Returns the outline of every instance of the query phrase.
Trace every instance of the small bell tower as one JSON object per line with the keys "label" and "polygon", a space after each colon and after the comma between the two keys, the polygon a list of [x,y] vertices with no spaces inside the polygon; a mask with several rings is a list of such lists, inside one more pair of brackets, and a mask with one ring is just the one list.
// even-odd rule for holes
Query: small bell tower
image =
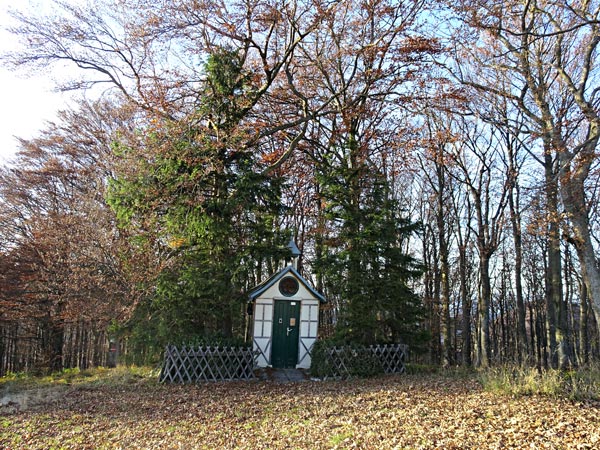
{"label": "small bell tower", "polygon": [[301,252],[293,239],[290,239],[288,246],[291,252],[291,266],[296,270],[298,270],[298,260],[302,253]]}

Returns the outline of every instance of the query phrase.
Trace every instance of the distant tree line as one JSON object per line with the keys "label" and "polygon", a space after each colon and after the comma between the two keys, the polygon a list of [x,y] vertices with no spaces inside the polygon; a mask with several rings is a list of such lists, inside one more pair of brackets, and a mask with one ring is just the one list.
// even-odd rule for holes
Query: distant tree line
{"label": "distant tree line", "polygon": [[33,139],[21,139],[16,158],[0,170],[0,373],[106,365],[110,339],[120,341],[121,356],[132,362],[153,362],[167,343],[199,341],[243,342],[248,340],[247,291],[275,272],[289,255],[285,244],[293,237],[303,252],[299,268],[329,300],[321,315],[322,337],[357,343],[402,342],[411,345],[413,357],[433,364],[479,366],[512,363],[563,368],[586,364],[600,357],[600,271],[598,266],[597,149],[600,132],[597,49],[598,2],[478,2],[373,1],[211,2],[174,1],[156,5],[105,0],[74,6],[57,2],[55,17],[16,12],[13,32],[24,46],[2,60],[21,69],[68,63],[83,70],[57,87],[64,90],[108,89],[94,101],[83,99]]}

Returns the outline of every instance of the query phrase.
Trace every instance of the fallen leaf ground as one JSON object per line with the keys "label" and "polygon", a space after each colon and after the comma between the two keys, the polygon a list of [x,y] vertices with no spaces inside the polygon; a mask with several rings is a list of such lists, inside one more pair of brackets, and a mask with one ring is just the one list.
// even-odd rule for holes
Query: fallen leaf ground
{"label": "fallen leaf ground", "polygon": [[596,402],[576,402],[537,396],[515,398],[484,392],[475,377],[451,377],[436,374],[394,376],[354,381],[336,381],[278,384],[263,381],[186,385],[162,385],[146,380],[116,385],[91,384],[63,387],[60,395],[48,396],[48,401],[0,416],[0,448],[7,449],[120,449],[278,449],[283,448],[306,449],[352,448],[369,449],[441,449],[554,448],[559,449],[600,448],[600,405]]}

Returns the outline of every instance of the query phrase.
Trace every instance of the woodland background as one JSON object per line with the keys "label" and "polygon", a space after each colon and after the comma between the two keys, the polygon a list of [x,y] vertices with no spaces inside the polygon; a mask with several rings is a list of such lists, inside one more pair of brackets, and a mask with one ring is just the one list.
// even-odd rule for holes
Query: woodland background
{"label": "woodland background", "polygon": [[348,342],[402,341],[411,344],[416,358],[435,364],[484,366],[513,363],[562,368],[587,364],[600,356],[600,271],[596,255],[599,234],[597,149],[600,130],[598,45],[600,2],[591,0],[459,1],[226,1],[198,0],[155,2],[100,0],[78,7],[57,1],[52,16],[14,13],[19,25],[12,30],[23,46],[1,60],[21,70],[46,70],[50,64],[72,68],[73,77],[61,81],[57,88],[79,92],[78,107],[65,111],[35,139],[21,141],[16,159],[0,170],[0,373],[106,365],[109,338],[118,339],[123,359],[139,362],[155,361],[167,342],[248,340],[247,291],[278,269],[287,257],[286,244],[292,236],[302,251],[301,269],[329,301],[321,317],[323,336]]}

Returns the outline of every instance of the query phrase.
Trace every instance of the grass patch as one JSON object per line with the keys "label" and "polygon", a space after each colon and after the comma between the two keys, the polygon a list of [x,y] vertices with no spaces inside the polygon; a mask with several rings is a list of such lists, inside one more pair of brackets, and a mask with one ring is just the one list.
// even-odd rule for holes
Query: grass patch
{"label": "grass patch", "polygon": [[128,366],[119,366],[116,368],[110,368],[100,367],[82,370],[77,368],[71,369],[67,369],[44,376],[37,376],[32,374],[20,373],[15,374],[10,373],[3,377],[0,377],[0,389],[9,388],[12,390],[23,390],[44,387],[81,384],[124,385],[136,383],[141,381],[148,382],[156,381],[158,374],[157,370],[150,367]]}
{"label": "grass patch", "polygon": [[497,367],[484,370],[478,373],[479,379],[486,391],[491,392],[516,396],[539,395],[548,396],[554,398],[567,398],[573,400],[600,400],[600,366],[595,365],[570,371],[564,371],[553,369],[539,371],[537,368],[507,366]]}
{"label": "grass patch", "polygon": [[329,442],[332,446],[337,446],[335,447],[342,445],[346,440],[350,440],[353,436],[353,433],[349,432],[343,432],[341,433],[337,433],[330,437]]}

